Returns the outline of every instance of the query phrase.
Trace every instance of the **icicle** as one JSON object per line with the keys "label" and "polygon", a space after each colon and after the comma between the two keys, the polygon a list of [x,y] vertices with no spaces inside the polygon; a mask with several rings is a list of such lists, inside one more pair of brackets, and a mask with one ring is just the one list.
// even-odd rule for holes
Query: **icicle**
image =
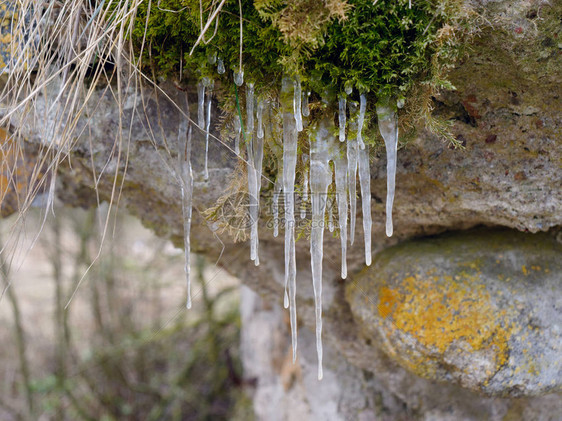
{"label": "icicle", "polygon": [[282,182],[283,178],[282,167],[281,167],[278,174],[274,187],[273,198],[273,206],[272,204],[273,210],[273,233],[274,237],[278,237],[279,227],[279,197],[282,190]]}
{"label": "icicle", "polygon": [[263,112],[265,105],[265,101],[260,101],[258,104],[256,116],[257,120],[257,134],[256,134],[258,138],[263,139],[264,137],[263,116]]}
{"label": "icicle", "polygon": [[235,114],[234,119],[235,139],[235,152],[238,156],[240,153],[240,145],[241,129],[241,125],[240,118],[238,114]]}
{"label": "icicle", "polygon": [[330,156],[333,156],[335,141],[333,134],[333,121],[329,118],[324,118],[320,122],[315,134],[311,135],[310,177],[312,219],[310,241],[311,265],[315,304],[316,326],[316,342],[318,358],[318,380],[322,379],[323,375],[322,364],[322,342],[321,338],[322,332],[322,271],[323,249],[324,217],[326,209],[326,203],[328,187],[331,182],[332,175],[329,163]]}
{"label": "icicle", "polygon": [[204,180],[209,180],[208,163],[208,158],[209,140],[211,120],[212,95],[212,91],[214,83],[213,81],[207,78],[203,78],[203,82],[207,89],[206,120],[205,131],[206,129],[205,138],[206,139],[205,146],[204,175]]}
{"label": "icicle", "polygon": [[197,86],[198,96],[198,123],[197,123],[200,129],[203,129],[205,125],[205,86],[203,82],[204,81],[199,81]]}
{"label": "icicle", "polygon": [[246,118],[247,154],[248,157],[247,162],[248,188],[249,196],[250,238],[250,258],[257,265],[259,264],[258,251],[258,228],[257,221],[259,213],[259,206],[258,185],[256,159],[257,145],[255,145],[258,139],[254,139],[254,83],[248,83],[246,87],[246,110],[247,114]]}
{"label": "icicle", "polygon": [[349,126],[349,135],[346,143],[347,149],[347,176],[350,205],[350,244],[353,245],[354,239],[356,220],[356,183],[358,163],[357,123],[357,106],[352,101],[349,104],[351,120]]}
{"label": "icicle", "polygon": [[386,149],[387,159],[387,189],[386,212],[386,234],[389,238],[393,233],[392,211],[394,198],[395,188],[396,167],[397,155],[398,131],[397,116],[389,104],[389,98],[382,103],[377,104],[377,111],[379,130],[384,140]]}
{"label": "icicle", "polygon": [[303,191],[302,193],[301,210],[301,219],[305,219],[306,217],[306,205],[308,201],[308,172],[306,169],[307,164],[308,160],[308,155],[303,153],[302,157],[303,165],[305,169],[303,173],[303,183],[302,187]]}
{"label": "icicle", "polygon": [[310,92],[304,92],[302,96],[302,115],[306,117],[310,116],[309,101]]}
{"label": "icicle", "polygon": [[246,139],[247,141],[252,139],[253,135],[255,118],[254,120],[254,83],[248,83],[246,89],[246,108],[247,116],[246,127],[248,139]]}
{"label": "icicle", "polygon": [[346,98],[342,96],[340,96],[339,101],[339,110],[338,114],[339,118],[339,138],[340,142],[344,142],[345,141],[346,119]]}
{"label": "icicle", "polygon": [[221,75],[225,73],[225,68],[223,60],[219,57],[217,59],[217,73]]}
{"label": "icicle", "polygon": [[240,69],[240,71],[234,73],[234,81],[237,86],[242,86],[242,85],[244,82],[244,70],[242,69]]}
{"label": "icicle", "polygon": [[362,132],[364,123],[366,108],[366,98],[364,94],[360,94],[360,108],[358,120],[358,123],[357,138],[360,149],[364,150],[365,146],[362,136]]}
{"label": "icicle", "polygon": [[348,169],[346,156],[338,150],[333,158],[335,170],[336,198],[338,209],[338,225],[340,233],[341,253],[341,276],[344,280],[347,276],[347,265],[346,261],[347,243],[347,214],[348,210],[347,201],[347,173]]}
{"label": "icicle", "polygon": [[284,77],[282,82],[281,95],[281,103],[283,111],[283,188],[285,199],[285,285],[289,290],[289,300],[293,356],[293,361],[296,361],[297,339],[296,300],[296,269],[295,240],[294,193],[295,173],[297,157],[297,140],[298,136],[292,100],[294,100],[294,83],[289,77]]}
{"label": "icicle", "polygon": [[333,211],[334,200],[328,198],[327,200],[328,216],[328,229],[331,234],[334,230]]}
{"label": "icicle", "polygon": [[254,88],[254,83],[249,82],[246,87],[246,108],[247,120],[246,124],[247,128],[247,134],[250,140],[252,139],[255,126],[254,103],[255,105]]}
{"label": "icicle", "polygon": [[364,149],[359,149],[358,156],[358,162],[362,204],[363,224],[365,247],[365,258],[367,267],[371,265],[371,228],[372,224],[371,213],[371,203],[370,180],[370,171],[368,147],[366,145]]}
{"label": "icicle", "polygon": [[294,113],[297,131],[300,132],[303,130],[303,126],[301,108],[301,98],[302,94],[301,87],[301,83],[298,77],[294,82],[294,92],[293,103]]}
{"label": "icicle", "polygon": [[264,138],[258,136],[254,144],[254,167],[256,171],[256,178],[255,191],[256,197],[256,206],[254,216],[253,223],[255,227],[255,245],[256,253],[255,266],[259,265],[259,256],[258,252],[259,240],[258,232],[259,212],[259,205],[261,190],[262,165],[263,161],[263,154]]}
{"label": "icicle", "polygon": [[[182,201],[183,225],[184,233],[185,264],[184,268],[187,284],[187,297],[186,306],[188,309],[192,307],[191,292],[190,265],[190,232],[192,212],[193,177],[190,159],[191,151],[192,128],[190,126],[188,131],[189,118],[181,116],[178,131],[178,159]],[[185,95],[184,103],[184,109],[189,117],[189,114],[187,99],[187,95]]]}
{"label": "icicle", "polygon": [[217,61],[217,52],[215,51],[209,54],[208,54],[207,58],[208,62],[210,65],[214,65]]}
{"label": "icicle", "polygon": [[344,90],[345,92],[348,96],[352,94],[353,90],[353,86],[352,82],[348,81],[349,82],[346,82],[344,86]]}
{"label": "icicle", "polygon": [[[260,117],[258,120],[258,130],[256,142],[254,144],[254,160],[256,172],[256,195],[258,202],[257,214],[255,219],[256,227],[256,232],[258,227],[259,217],[259,201],[261,193],[261,185],[262,171],[263,159],[264,139],[263,126],[262,128],[262,132],[260,137],[259,129],[259,125],[261,125],[263,110],[266,105],[266,101],[260,101],[258,104],[258,113]],[[260,256],[256,255],[256,264],[259,264],[259,257]],[[258,239],[256,239],[256,243],[258,244]],[[257,244],[256,245],[256,251],[257,249]]]}

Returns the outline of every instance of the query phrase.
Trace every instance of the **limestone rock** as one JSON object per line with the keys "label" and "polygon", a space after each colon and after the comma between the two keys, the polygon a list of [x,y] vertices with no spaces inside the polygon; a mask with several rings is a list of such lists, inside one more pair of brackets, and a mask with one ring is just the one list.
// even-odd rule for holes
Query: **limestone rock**
{"label": "limestone rock", "polygon": [[352,311],[364,334],[380,345],[390,357],[420,376],[441,381],[457,381],[463,386],[488,393],[512,396],[537,394],[562,389],[562,285],[559,277],[562,272],[562,246],[550,236],[526,234],[504,230],[478,230],[412,241],[385,250],[377,256],[372,267],[366,269],[346,289]]}
{"label": "limestone rock", "polygon": [[[483,225],[503,226],[532,232],[554,230],[562,226],[561,153],[559,141],[562,124],[560,102],[562,57],[555,39],[560,36],[561,1],[497,0],[473,0],[482,7],[484,25],[469,54],[450,75],[457,91],[445,92],[436,98],[435,113],[452,122],[455,135],[465,144],[465,150],[453,150],[425,131],[399,151],[394,209],[395,235],[391,240],[384,236],[385,150],[371,150],[371,168],[374,253],[408,238]],[[176,161],[178,112],[169,99],[177,101],[177,88],[161,85],[163,92],[145,88],[143,99],[132,91],[125,92],[127,106],[122,111],[123,140],[127,140],[128,160],[116,158],[120,111],[110,91],[96,90],[85,116],[77,125],[76,144],[60,168],[58,197],[70,205],[88,205],[97,200],[111,200],[117,165],[120,205],[137,215],[161,236],[183,243],[179,185],[170,169]],[[490,398],[447,382],[439,383],[419,377],[384,354],[378,342],[360,335],[361,324],[357,313],[364,304],[345,301],[340,271],[339,239],[326,236],[324,267],[324,332],[326,349],[333,346],[338,356],[326,358],[326,364],[353,365],[347,376],[339,373],[323,381],[337,383],[363,372],[374,378],[385,405],[378,419],[495,420],[557,419],[562,411],[560,394],[520,398]],[[233,239],[203,218],[202,213],[223,195],[239,163],[223,144],[229,140],[213,138],[209,150],[210,182],[202,180],[202,153],[194,154],[195,187],[192,250],[205,254],[243,280],[277,309],[283,308],[283,238],[273,238],[270,228],[260,227],[260,267],[249,266],[249,249],[242,243],[234,244]],[[297,241],[298,289],[298,321],[305,325],[314,326],[308,241]],[[41,125],[14,114],[10,120],[34,145],[48,143]],[[355,244],[348,249],[348,284],[355,281],[355,272],[365,265],[358,219]],[[481,389],[487,375],[484,361],[494,371],[494,355],[504,355],[491,345],[479,356],[482,367],[466,385]],[[545,392],[550,386],[535,383],[510,390],[508,394]],[[532,301],[522,301],[521,320],[531,320],[542,305],[530,309]],[[507,301],[497,301],[493,284],[485,288],[490,297],[490,310]],[[462,367],[479,367],[472,359],[451,367],[451,373],[462,373]],[[194,151],[202,151],[205,137],[197,130],[194,134]],[[512,355],[519,357],[513,364],[523,364],[525,352],[509,349],[506,367]],[[373,397],[372,391],[358,388],[354,393],[357,399]],[[36,106],[40,115],[46,115],[46,105],[39,97]],[[388,416],[388,407],[404,410],[403,416]],[[544,338],[534,331],[526,340]],[[497,394],[501,388],[492,391],[493,377],[486,391]],[[307,369],[315,371],[313,354]],[[262,192],[272,188],[269,181],[264,183]],[[196,92],[190,94],[191,104],[196,104]],[[544,343],[533,344],[533,350],[544,348]],[[508,320],[518,320],[508,311]],[[272,178],[268,167],[263,173]],[[98,196],[90,189],[95,185]],[[544,299],[555,299],[554,293]]]}

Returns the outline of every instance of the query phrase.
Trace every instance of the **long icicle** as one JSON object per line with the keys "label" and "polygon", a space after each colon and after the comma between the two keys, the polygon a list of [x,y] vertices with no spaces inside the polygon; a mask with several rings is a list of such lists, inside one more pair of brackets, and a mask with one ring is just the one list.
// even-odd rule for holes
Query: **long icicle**
{"label": "long icicle", "polygon": [[[278,237],[279,231],[279,199],[281,195],[283,183],[283,167],[280,165],[278,165],[279,170],[277,176],[274,186],[273,197],[272,209],[273,213],[273,233],[274,237]],[[289,308],[288,286],[286,281],[285,283],[284,288],[284,308]]]}
{"label": "long icicle", "polygon": [[359,149],[358,156],[358,163],[362,205],[364,238],[365,246],[365,258],[367,267],[371,265],[371,229],[372,225],[371,210],[370,176],[370,171],[368,145],[363,149]]}
{"label": "long icicle", "polygon": [[356,183],[358,164],[357,120],[357,106],[352,101],[349,104],[351,119],[349,125],[349,132],[346,144],[347,148],[347,154],[348,172],[347,176],[350,205],[350,244],[353,245],[355,232],[357,205]]}
{"label": "long icicle", "polygon": [[184,241],[185,263],[184,268],[187,285],[187,295],[186,306],[188,309],[192,307],[190,268],[190,231],[192,214],[193,177],[190,159],[191,151],[192,128],[189,124],[189,111],[188,107],[187,94],[185,94],[182,106],[187,116],[180,115],[180,121],[178,131],[178,161],[182,200],[183,227],[184,231]]}
{"label": "long icicle", "polygon": [[310,161],[310,178],[311,200],[312,217],[310,241],[311,267],[314,293],[316,324],[316,343],[318,359],[318,380],[322,379],[323,375],[322,362],[322,272],[323,250],[323,238],[328,187],[332,179],[332,174],[329,163],[330,157],[334,148],[335,138],[333,134],[333,121],[325,117],[319,124],[315,133],[310,136],[310,148],[311,152]]}
{"label": "long icicle", "polygon": [[297,130],[293,104],[294,94],[294,81],[286,76],[282,79],[281,98],[281,103],[283,115],[283,186],[285,210],[285,286],[289,291],[289,301],[292,343],[293,357],[293,362],[296,361],[297,339],[296,298],[296,266],[295,235],[294,194],[295,174],[297,158],[297,142],[298,134]]}
{"label": "long icicle", "polygon": [[206,114],[205,137],[205,149],[204,172],[204,180],[209,180],[208,163],[208,159],[209,141],[211,121],[212,94],[212,90],[215,82],[207,78],[204,78],[204,82],[206,85],[207,92],[206,93],[207,98],[206,109]]}
{"label": "long icicle", "polygon": [[261,177],[262,175],[263,151],[264,139],[264,134],[262,122],[263,110],[265,106],[265,101],[259,101],[257,105],[257,116],[258,124],[256,137],[253,141],[252,150],[253,148],[253,166],[255,173],[254,189],[252,193],[255,197],[255,206],[250,208],[252,212],[251,216],[252,226],[252,231],[251,235],[255,244],[255,257],[254,261],[256,266],[259,265],[259,238],[258,227],[260,207]]}
{"label": "long icicle", "polygon": [[258,251],[258,229],[257,220],[259,213],[259,207],[258,186],[256,160],[256,152],[257,148],[255,144],[254,133],[255,120],[254,115],[254,84],[249,82],[246,86],[246,131],[247,169],[249,200],[250,233],[250,258],[257,265],[259,264]]}
{"label": "long icicle", "polygon": [[[255,190],[257,205],[255,211],[254,217],[255,225],[255,232],[256,254],[255,265],[259,265],[259,242],[258,227],[260,208],[261,181],[262,173],[263,155],[264,139],[263,132],[261,137],[257,135],[254,145],[254,164],[256,171],[256,179]],[[261,104],[263,108],[263,102],[257,105],[259,110]]]}
{"label": "long icicle", "polygon": [[378,119],[379,130],[384,140],[386,149],[387,161],[387,188],[386,211],[386,235],[389,237],[393,235],[393,228],[392,213],[395,190],[395,184],[397,157],[398,129],[397,114],[389,104],[390,98],[385,98],[376,107]]}
{"label": "long icicle", "polygon": [[348,211],[347,200],[347,160],[344,151],[338,148],[333,159],[335,170],[336,199],[338,210],[338,224],[340,233],[341,255],[341,276],[344,280],[347,276],[347,264],[346,260],[347,248],[347,215]]}

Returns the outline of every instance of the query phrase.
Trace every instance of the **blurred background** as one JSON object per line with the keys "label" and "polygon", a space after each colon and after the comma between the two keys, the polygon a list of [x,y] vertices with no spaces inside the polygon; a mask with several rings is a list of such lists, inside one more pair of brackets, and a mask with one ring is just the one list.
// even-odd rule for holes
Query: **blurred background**
{"label": "blurred background", "polygon": [[109,215],[109,224],[104,236],[107,207],[90,210],[55,208],[56,218],[50,215],[45,219],[36,208],[25,214],[25,220],[15,224],[16,215],[0,220],[1,262],[0,341],[0,420],[157,420],[161,419],[180,420],[252,419],[251,399],[245,394],[240,359],[240,342],[239,281],[196,254],[192,256],[192,271],[194,306],[190,311],[185,308],[186,288],[183,251],[144,228],[139,221],[121,211]]}

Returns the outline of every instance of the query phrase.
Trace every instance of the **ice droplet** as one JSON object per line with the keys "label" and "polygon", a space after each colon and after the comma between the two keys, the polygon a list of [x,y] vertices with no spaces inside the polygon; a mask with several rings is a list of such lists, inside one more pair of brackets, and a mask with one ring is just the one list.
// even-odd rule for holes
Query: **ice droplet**
{"label": "ice droplet", "polygon": [[242,69],[240,69],[240,71],[234,73],[234,81],[236,85],[240,87],[244,82],[244,70]]}
{"label": "ice droplet", "polygon": [[223,60],[219,57],[217,59],[217,73],[221,75],[225,73],[225,68]]}
{"label": "ice droplet", "polygon": [[339,138],[340,142],[344,142],[345,140],[346,126],[346,98],[342,96],[339,99],[339,109],[338,113],[339,121]]}
{"label": "ice droplet", "polygon": [[347,95],[351,95],[353,91],[353,83],[351,81],[347,81],[344,86],[344,90]]}

